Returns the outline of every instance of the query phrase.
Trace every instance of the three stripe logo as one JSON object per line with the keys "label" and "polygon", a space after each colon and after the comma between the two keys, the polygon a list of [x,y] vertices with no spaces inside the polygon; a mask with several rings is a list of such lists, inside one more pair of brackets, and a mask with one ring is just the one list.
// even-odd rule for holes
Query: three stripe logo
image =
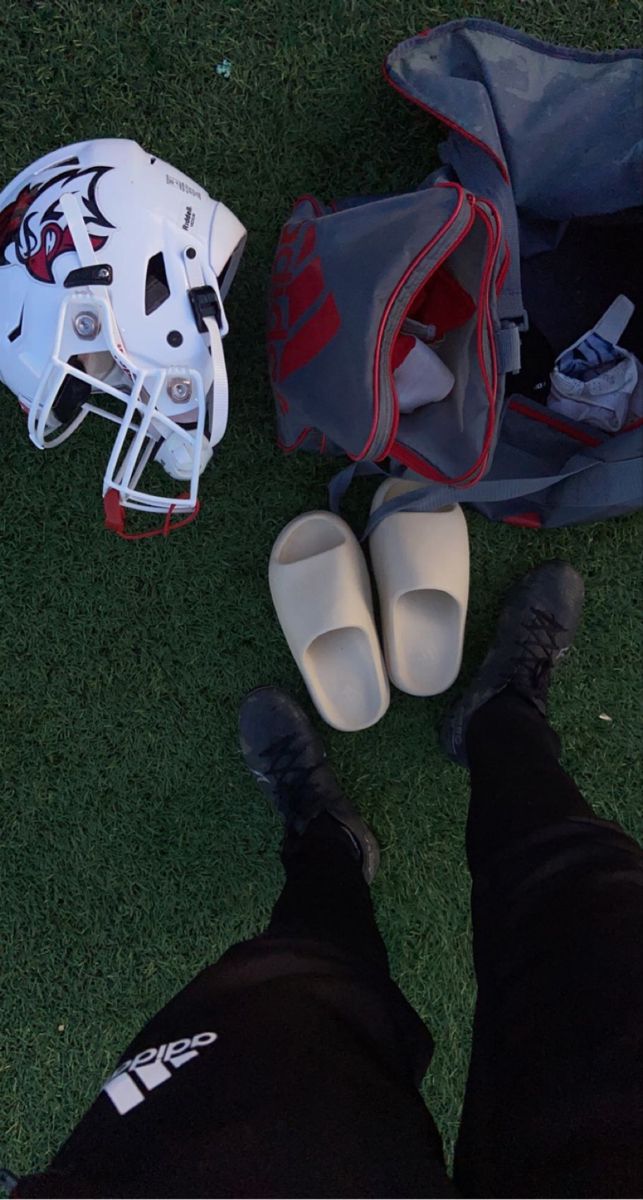
{"label": "three stripe logo", "polygon": [[211,1030],[142,1051],[136,1057],[121,1064],[102,1088],[120,1115],[124,1115],[143,1102],[147,1093],[171,1078],[174,1071],[199,1055],[200,1050],[216,1041],[218,1035]]}

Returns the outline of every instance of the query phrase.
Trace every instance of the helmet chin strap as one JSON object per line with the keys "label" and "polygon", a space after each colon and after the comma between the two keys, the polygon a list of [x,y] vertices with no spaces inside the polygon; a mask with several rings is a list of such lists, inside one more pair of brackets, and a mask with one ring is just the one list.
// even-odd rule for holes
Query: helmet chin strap
{"label": "helmet chin strap", "polygon": [[[206,398],[209,408],[209,424],[210,434],[208,440],[211,447],[217,445],[224,435],[228,418],[229,394],[228,381],[222,339],[228,329],[218,288],[211,288],[216,299],[221,325],[213,314],[204,312],[201,317],[202,327],[208,338],[213,371],[213,382],[211,398]],[[183,257],[189,289],[203,287],[205,282],[203,271],[196,255],[191,258],[187,248],[183,253]]]}

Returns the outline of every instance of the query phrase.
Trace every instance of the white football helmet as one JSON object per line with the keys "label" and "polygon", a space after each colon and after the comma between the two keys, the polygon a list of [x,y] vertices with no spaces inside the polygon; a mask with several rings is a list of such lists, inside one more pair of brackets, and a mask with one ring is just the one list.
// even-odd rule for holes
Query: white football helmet
{"label": "white football helmet", "polygon": [[[91,412],[119,426],[102,484],[107,526],[126,536],[124,526],[125,508],[164,515],[161,534],[189,521],[198,513],[198,479],[227,427],[228,387],[222,340],[228,330],[223,304],[243,251],[247,230],[224,204],[213,200],[199,184],[127,139],[99,139],[76,144],[46,155],[21,173],[0,195],[0,379],[14,392],[27,415],[30,439],[41,449],[61,444]],[[183,494],[173,497],[144,490],[139,484],[146,467],[154,458],[172,478],[187,483]]]}

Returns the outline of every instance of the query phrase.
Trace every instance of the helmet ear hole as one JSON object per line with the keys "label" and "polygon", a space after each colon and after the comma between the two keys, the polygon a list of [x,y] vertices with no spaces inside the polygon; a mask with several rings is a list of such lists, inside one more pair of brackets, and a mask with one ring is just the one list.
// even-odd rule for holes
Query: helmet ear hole
{"label": "helmet ear hole", "polygon": [[150,258],[147,265],[145,287],[145,314],[149,315],[157,310],[171,295],[168,282],[163,253],[160,252]]}

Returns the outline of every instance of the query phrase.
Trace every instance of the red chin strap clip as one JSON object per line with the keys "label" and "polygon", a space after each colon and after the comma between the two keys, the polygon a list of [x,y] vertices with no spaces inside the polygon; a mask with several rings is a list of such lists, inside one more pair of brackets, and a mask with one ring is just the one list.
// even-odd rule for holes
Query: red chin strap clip
{"label": "red chin strap clip", "polygon": [[[175,522],[171,520],[176,505],[171,505],[165,517],[163,524],[159,528],[139,533],[128,533],[125,529],[125,508],[121,505],[119,492],[112,487],[104,496],[105,529],[112,531],[125,540],[139,540],[157,536],[167,536],[171,533],[191,523],[197,516],[200,510],[200,503],[197,498],[194,510],[185,517]],[[181,494],[177,499],[189,499],[189,493]]]}

